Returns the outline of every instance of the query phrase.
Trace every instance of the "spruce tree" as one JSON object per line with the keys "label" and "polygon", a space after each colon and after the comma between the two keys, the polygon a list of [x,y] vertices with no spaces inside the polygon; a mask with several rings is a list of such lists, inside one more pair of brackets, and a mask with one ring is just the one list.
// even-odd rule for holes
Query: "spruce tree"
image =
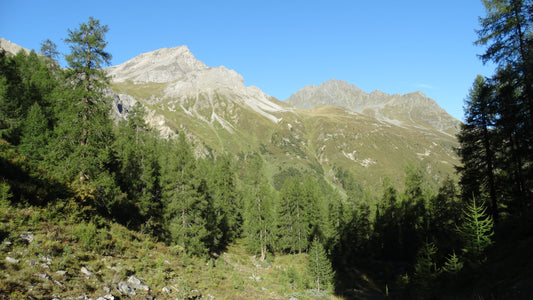
{"label": "spruce tree", "polygon": [[243,231],[246,238],[249,251],[255,254],[260,254],[260,260],[265,260],[268,250],[273,248],[275,230],[274,199],[274,195],[272,189],[266,180],[263,174],[263,161],[259,155],[253,155],[249,162],[249,170],[248,175],[245,181],[248,187],[245,193],[244,203],[243,226]]}
{"label": "spruce tree", "polygon": [[213,196],[218,225],[223,234],[223,242],[227,244],[233,241],[236,237],[240,236],[241,228],[243,222],[242,218],[243,210],[242,200],[237,192],[233,158],[228,154],[223,154],[217,158],[211,173],[211,189]]}
{"label": "spruce tree", "polygon": [[279,249],[285,251],[292,253],[296,252],[301,253],[308,249],[308,239],[310,232],[310,224],[308,206],[303,196],[302,185],[298,178],[288,178],[284,183],[279,195],[278,206],[278,236],[279,234],[278,245]]}
{"label": "spruce tree", "polygon": [[163,199],[165,206],[165,221],[169,234],[169,239],[170,243],[179,245],[187,252],[194,255],[206,255],[212,248],[213,240],[212,232],[209,230],[214,227],[212,223],[212,204],[206,192],[205,180],[200,177],[197,168],[197,163],[190,146],[185,139],[184,133],[179,133],[177,144],[170,143],[171,147],[168,151],[163,164],[166,167],[163,171]]}
{"label": "spruce tree", "polygon": [[431,292],[430,288],[431,288],[433,281],[437,276],[438,272],[435,261],[435,256],[437,252],[436,246],[432,243],[426,242],[419,251],[417,257],[416,262],[414,268],[414,281],[417,298],[421,299],[425,299],[430,298]]}
{"label": "spruce tree", "polygon": [[38,103],[34,103],[27,115],[22,131],[22,135],[20,148],[20,152],[34,162],[40,161],[44,158],[47,144],[48,142],[48,122],[39,104]]}
{"label": "spruce tree", "polygon": [[465,118],[465,123],[461,125],[461,130],[458,136],[459,143],[458,154],[460,155],[462,164],[458,169],[461,173],[461,184],[463,188],[463,196],[467,198],[472,196],[479,197],[484,194],[488,194],[491,200],[491,210],[493,218],[496,220],[498,215],[496,189],[495,169],[496,155],[494,149],[497,136],[495,131],[490,129],[495,126],[495,109],[493,101],[493,94],[492,89],[482,76],[478,76],[475,81],[466,101]]}
{"label": "spruce tree", "polygon": [[308,258],[308,268],[311,275],[313,279],[314,284],[318,292],[322,290],[329,290],[333,288],[334,278],[334,272],[331,263],[328,258],[326,254],[325,250],[321,242],[316,238],[312,242],[310,248]]}

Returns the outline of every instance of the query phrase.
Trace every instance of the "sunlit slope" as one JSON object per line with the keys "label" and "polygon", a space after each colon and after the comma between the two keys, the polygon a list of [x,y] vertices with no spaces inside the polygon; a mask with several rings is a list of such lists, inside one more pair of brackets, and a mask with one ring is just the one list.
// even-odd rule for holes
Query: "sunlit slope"
{"label": "sunlit slope", "polygon": [[[146,53],[107,71],[111,76],[115,110],[119,117],[125,117],[129,108],[136,102],[142,103],[148,110],[147,121],[165,136],[171,137],[182,131],[193,142],[198,156],[215,156],[224,152],[230,152],[236,155],[254,152],[262,154],[269,166],[272,176],[291,168],[323,178],[330,182],[334,181],[332,169],[336,166],[351,170],[363,185],[378,191],[384,177],[389,177],[400,186],[406,165],[411,164],[421,167],[435,183],[449,174],[453,175],[454,167],[458,161],[453,149],[457,144],[454,134],[459,122],[448,115],[432,100],[418,93],[401,96],[375,92],[371,102],[370,96],[341,81],[334,81],[320,85],[321,89],[295,93],[300,101],[305,101],[305,97],[309,97],[310,104],[308,109],[297,108],[263,93],[259,88],[246,86],[241,75],[223,67],[210,68],[195,60],[186,47],[179,47]],[[315,100],[327,94],[333,95],[335,90],[340,100],[332,103],[331,99]],[[329,105],[319,107],[321,101]]]}

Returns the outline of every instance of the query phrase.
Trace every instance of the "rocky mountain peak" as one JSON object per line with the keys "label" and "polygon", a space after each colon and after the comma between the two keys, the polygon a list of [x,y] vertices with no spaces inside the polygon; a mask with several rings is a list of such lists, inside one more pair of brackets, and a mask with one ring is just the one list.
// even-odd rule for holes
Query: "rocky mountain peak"
{"label": "rocky mountain peak", "polygon": [[2,49],[6,51],[6,52],[14,55],[21,51],[21,50],[26,52],[27,54],[31,51],[7,40],[3,38],[0,38],[0,49]]}
{"label": "rocky mountain peak", "polygon": [[205,64],[197,60],[189,50],[187,46],[181,46],[172,48],[164,48],[142,54],[120,65],[107,68],[108,73],[114,82],[124,82],[129,80],[135,83],[141,83],[154,82],[159,83],[170,82],[175,80],[190,72],[207,69]]}
{"label": "rocky mountain peak", "polygon": [[446,132],[450,134],[455,134],[459,127],[460,122],[451,116],[439,106],[435,101],[419,91],[403,95],[390,95],[378,90],[368,93],[364,92],[356,86],[345,81],[332,79],[317,86],[313,85],[307,86],[289,97],[286,102],[298,108],[311,108],[319,106],[332,105],[344,107],[354,112],[364,114],[375,118],[381,121],[389,122],[401,126],[411,126],[423,128],[430,128]]}

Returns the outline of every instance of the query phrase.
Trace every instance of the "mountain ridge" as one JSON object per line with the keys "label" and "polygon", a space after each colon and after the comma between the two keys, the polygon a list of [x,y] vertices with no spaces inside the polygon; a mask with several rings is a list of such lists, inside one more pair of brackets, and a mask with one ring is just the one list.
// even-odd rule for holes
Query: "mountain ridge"
{"label": "mountain ridge", "polygon": [[[310,108],[325,105],[335,105],[344,107],[352,111],[368,115],[383,121],[389,122],[399,126],[432,127],[452,135],[458,132],[460,121],[455,119],[437,104],[435,100],[431,99],[421,92],[417,91],[402,95],[398,94],[390,95],[379,90],[368,93],[364,92],[356,86],[343,80],[332,79],[319,85],[309,85],[301,89],[284,101],[298,108]],[[414,109],[417,113],[413,120],[412,113]]]}
{"label": "mountain ridge", "polygon": [[[142,54],[122,64],[106,68],[112,81],[106,95],[112,99],[112,114],[117,118],[127,118],[128,111],[137,103],[141,103],[147,110],[146,121],[166,138],[170,138],[182,132],[194,146],[196,156],[213,157],[225,152],[230,152],[237,156],[253,152],[262,154],[273,182],[284,175],[287,169],[292,169],[336,185],[335,168],[341,167],[352,172],[359,183],[378,193],[383,177],[390,177],[398,188],[403,184],[402,175],[406,166],[412,164],[423,170],[436,186],[448,174],[453,175],[458,159],[454,151],[457,141],[454,135],[456,128],[435,123],[433,119],[447,121],[446,113],[432,100],[419,93],[404,95],[390,95],[378,90],[368,94],[345,81],[337,80],[326,82],[312,89],[307,97],[305,88],[294,94],[311,103],[318,98],[323,105],[313,105],[306,109],[291,105],[290,101],[281,101],[262,92],[258,87],[245,86],[243,77],[235,71],[222,67],[209,67],[197,60],[187,47],[165,48]],[[330,99],[361,104],[356,109],[346,106],[338,106]],[[327,95],[329,97],[314,97],[321,93]],[[375,102],[365,104],[372,97]],[[460,122],[452,118],[453,124]],[[432,113],[424,110],[429,107]]]}

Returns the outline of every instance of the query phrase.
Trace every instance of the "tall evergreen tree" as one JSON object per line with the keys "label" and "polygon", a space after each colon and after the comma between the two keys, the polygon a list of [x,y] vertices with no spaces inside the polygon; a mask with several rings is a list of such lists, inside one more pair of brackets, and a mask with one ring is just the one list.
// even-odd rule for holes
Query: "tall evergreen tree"
{"label": "tall evergreen tree", "polygon": [[414,267],[414,284],[415,286],[416,298],[421,299],[431,299],[431,288],[433,281],[438,275],[438,270],[436,266],[435,260],[435,256],[438,250],[434,244],[426,241],[418,252],[416,260]]}
{"label": "tall evergreen tree", "polygon": [[56,44],[49,39],[47,39],[41,43],[41,47],[40,50],[41,54],[47,57],[51,60],[56,60],[59,56],[59,51],[58,53]]}
{"label": "tall evergreen tree", "polygon": [[310,232],[309,208],[303,196],[302,185],[298,178],[288,178],[284,183],[279,195],[278,206],[278,222],[279,248],[284,251],[301,253],[308,249],[308,240]]}
{"label": "tall evergreen tree", "polygon": [[35,102],[29,111],[22,130],[22,135],[20,148],[20,152],[35,162],[40,161],[44,158],[48,139],[48,122],[39,104]]}
{"label": "tall evergreen tree", "polygon": [[331,263],[328,258],[326,254],[325,250],[321,242],[316,237],[312,242],[310,248],[308,258],[308,268],[311,274],[317,290],[319,292],[322,290],[327,290],[333,288],[334,271],[333,271]]}
{"label": "tall evergreen tree", "polygon": [[402,217],[400,209],[399,196],[390,179],[386,178],[383,182],[383,194],[379,202],[374,223],[374,242],[377,252],[382,258],[393,259],[398,259],[402,256],[400,250],[403,244],[403,232],[400,223]]}
{"label": "tall evergreen tree", "polygon": [[85,202],[94,203],[99,210],[109,213],[119,192],[109,169],[112,158],[112,123],[109,117],[110,105],[104,93],[108,79],[101,67],[105,64],[109,64],[111,56],[105,49],[107,45],[105,38],[108,28],[91,17],[87,23],[82,23],[77,30],[69,30],[69,37],[65,40],[69,45],[71,53],[65,57],[69,65],[66,81],[67,85],[57,104],[60,112],[58,123],[54,131],[54,140],[50,147],[48,159],[54,167],[56,175],[71,183],[79,199]]}
{"label": "tall evergreen tree", "polygon": [[[161,233],[162,216],[161,183],[160,185],[161,168],[159,163],[158,140],[158,136],[146,123],[144,119],[145,115],[144,109],[139,102],[130,110],[127,120],[119,122],[117,138],[115,139],[114,148],[119,164],[118,171],[119,175],[118,180],[122,190],[126,192],[128,203],[120,205],[116,209],[124,221],[135,223],[141,222],[144,230],[148,231],[157,236]],[[134,220],[134,212],[131,210],[134,202],[139,216],[139,220]],[[130,206],[130,210],[125,209]]]}
{"label": "tall evergreen tree", "polygon": [[465,123],[461,125],[461,130],[458,136],[460,145],[458,152],[461,158],[462,165],[458,169],[461,173],[461,182],[463,189],[463,198],[469,198],[473,196],[480,197],[483,195],[488,195],[491,203],[491,214],[496,221],[498,214],[498,207],[496,191],[495,166],[495,159],[496,161],[494,146],[496,139],[495,131],[492,129],[495,125],[495,112],[492,89],[482,76],[478,76],[475,81],[466,101],[465,116]]}
{"label": "tall evergreen tree", "polygon": [[165,206],[165,217],[169,235],[170,242],[178,245],[182,247],[189,253],[196,255],[205,255],[209,250],[213,250],[213,232],[209,230],[215,227],[212,223],[213,219],[212,215],[213,211],[212,203],[206,192],[205,180],[200,177],[197,168],[196,160],[190,146],[185,139],[184,133],[180,133],[177,143],[168,151],[164,164],[165,168],[163,172],[163,198]]}
{"label": "tall evergreen tree", "polygon": [[486,249],[493,243],[492,238],[493,234],[493,222],[490,216],[487,216],[485,207],[481,204],[477,203],[475,198],[472,198],[471,202],[464,211],[464,221],[458,229],[459,236],[460,236],[464,246],[463,249],[463,254],[471,264],[476,265],[484,261]]}
{"label": "tall evergreen tree", "polygon": [[249,250],[255,254],[260,253],[260,260],[264,260],[269,249],[273,248],[275,229],[274,200],[274,195],[272,189],[266,180],[263,174],[263,161],[259,155],[255,155],[251,158],[248,169],[251,171],[245,180],[248,186],[245,196],[244,210],[244,222],[243,227]]}
{"label": "tall evergreen tree", "polygon": [[243,205],[239,194],[237,193],[235,177],[234,164],[232,157],[228,154],[224,154],[217,158],[212,172],[211,173],[211,189],[215,203],[214,204],[219,226],[223,234],[223,240],[225,244],[229,243],[240,235],[241,227],[243,222],[242,218],[243,210]]}

